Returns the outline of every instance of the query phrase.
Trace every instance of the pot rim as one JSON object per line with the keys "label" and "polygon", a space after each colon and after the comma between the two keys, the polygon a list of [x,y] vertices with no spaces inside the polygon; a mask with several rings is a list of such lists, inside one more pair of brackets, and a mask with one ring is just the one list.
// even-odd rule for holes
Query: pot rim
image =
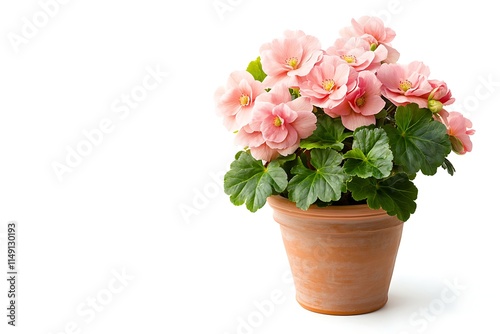
{"label": "pot rim", "polygon": [[309,233],[328,234],[336,234],[355,235],[361,233],[379,233],[383,230],[396,228],[401,229],[404,223],[395,216],[391,216],[383,209],[372,210],[367,204],[342,205],[338,206],[320,207],[316,205],[311,205],[309,209],[303,210],[297,207],[295,203],[280,195],[274,195],[267,198],[268,203],[274,211],[273,216],[275,221],[281,225],[281,228],[287,228]]}
{"label": "pot rim", "polygon": [[273,195],[267,198],[267,202],[273,209],[291,214],[298,214],[303,215],[306,211],[308,216],[321,219],[322,218],[331,218],[332,213],[335,212],[335,216],[340,218],[344,217],[347,218],[364,217],[369,216],[373,217],[380,216],[386,216],[388,215],[386,211],[382,209],[372,209],[366,204],[336,205],[324,207],[320,207],[314,204],[310,206],[307,210],[303,210],[297,207],[296,204],[285,197],[280,195]]}

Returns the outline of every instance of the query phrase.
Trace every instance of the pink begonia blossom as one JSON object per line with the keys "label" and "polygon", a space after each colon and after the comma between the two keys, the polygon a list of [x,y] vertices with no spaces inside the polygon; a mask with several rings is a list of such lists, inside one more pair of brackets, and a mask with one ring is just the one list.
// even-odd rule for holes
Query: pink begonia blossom
{"label": "pink begonia blossom", "polygon": [[449,112],[440,113],[441,117],[441,121],[444,123],[447,128],[450,139],[452,145],[452,149],[455,153],[460,154],[464,154],[471,151],[473,146],[470,137],[475,131],[472,127],[472,123],[469,119],[465,118],[462,114],[458,112],[453,111]]}
{"label": "pink begonia blossom", "polygon": [[429,84],[431,85],[432,89],[428,96],[428,107],[431,111],[435,112],[439,112],[443,107],[443,106],[452,104],[456,100],[452,96],[451,92],[447,86],[445,82],[437,80],[428,80]]}
{"label": "pink begonia blossom", "polygon": [[428,104],[428,96],[433,88],[427,79],[430,72],[429,68],[421,62],[415,61],[407,65],[399,64],[382,64],[376,75],[382,84],[382,94],[397,106],[404,105],[411,103],[417,103],[420,108],[427,108]]}
{"label": "pink begonia blossom", "polygon": [[351,19],[351,26],[341,29],[340,34],[345,37],[359,36],[367,38],[371,38],[370,43],[390,43],[394,39],[396,35],[395,31],[390,28],[384,26],[384,22],[380,18],[372,16],[363,16],[358,19]]}
{"label": "pink begonia blossom", "polygon": [[309,97],[314,105],[323,108],[333,108],[340,104],[345,100],[346,94],[350,92],[356,85],[357,72],[343,60],[336,56],[325,55],[320,63],[316,64],[309,74],[300,82],[300,92],[302,96]]}
{"label": "pink begonia blossom", "polygon": [[369,42],[359,37],[353,37],[349,38],[340,38],[335,41],[334,45],[326,50],[326,54],[338,56],[345,61],[357,71],[368,70],[374,71],[378,69],[383,61],[387,58],[388,52],[384,45],[380,45],[375,51],[371,51],[371,47]]}
{"label": "pink begonia blossom", "polygon": [[375,114],[379,113],[385,106],[385,101],[380,97],[381,84],[374,73],[369,71],[360,72],[359,74],[356,87],[352,92],[348,93],[344,102],[332,109],[324,109],[325,113],[333,117],[341,116],[342,124],[348,129],[354,131],[357,127],[370,125],[376,123]]}
{"label": "pink begonia blossom", "polygon": [[428,80],[432,87],[432,90],[428,97],[429,99],[433,99],[439,101],[444,105],[448,105],[452,104],[455,100],[452,96],[451,92],[447,86],[445,82],[437,80]]}
{"label": "pink begonia blossom", "polygon": [[241,130],[237,135],[237,143],[242,144],[249,147],[252,155],[254,158],[267,161],[274,159],[278,154],[285,156],[291,154],[299,147],[300,140],[311,135],[316,127],[316,117],[312,111],[313,106],[308,98],[304,97],[300,97],[292,100],[288,88],[284,85],[275,86],[269,93],[260,95],[255,104],[253,118],[249,125]]}
{"label": "pink begonia blossom", "polygon": [[395,31],[390,28],[384,26],[383,22],[380,18],[376,17],[363,16],[357,21],[354,19],[351,20],[351,26],[341,29],[340,34],[343,37],[359,37],[364,39],[371,45],[372,51],[382,45],[387,49],[388,53],[386,58],[384,61],[387,63],[394,63],[398,60],[400,55],[398,51],[393,48],[390,43],[395,38],[396,34]]}
{"label": "pink begonia blossom", "polygon": [[252,75],[246,71],[236,71],[231,74],[227,82],[226,87],[221,87],[216,90],[215,97],[217,104],[217,111],[219,115],[223,117],[223,123],[228,130],[233,131],[238,130],[249,123],[252,117],[252,110],[256,97],[265,92],[264,87],[262,83],[254,79]]}
{"label": "pink begonia blossom", "polygon": [[263,82],[267,89],[278,83],[282,83],[289,87],[298,87],[298,77],[302,77],[308,74],[316,63],[320,60],[323,53],[319,40],[313,36],[307,35],[302,31],[286,31],[283,39],[274,39],[272,42],[262,45],[260,49],[261,62],[263,70],[267,75]]}
{"label": "pink begonia blossom", "polygon": [[243,146],[249,148],[252,156],[258,160],[270,161],[280,156],[278,150],[270,148],[265,141],[262,134],[259,130],[254,131],[248,124],[240,130],[236,135],[235,140],[235,144]]}

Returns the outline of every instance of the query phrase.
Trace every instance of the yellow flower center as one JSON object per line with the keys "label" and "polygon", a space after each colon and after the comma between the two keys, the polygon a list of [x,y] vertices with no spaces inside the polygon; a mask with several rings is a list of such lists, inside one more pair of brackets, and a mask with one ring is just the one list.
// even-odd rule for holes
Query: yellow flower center
{"label": "yellow flower center", "polygon": [[412,83],[408,80],[403,80],[405,81],[400,81],[399,86],[400,90],[404,92],[408,91],[411,87],[412,89]]}
{"label": "yellow flower center", "polygon": [[355,63],[356,61],[356,57],[353,55],[342,55],[341,58],[345,60],[348,63]]}
{"label": "yellow flower center", "polygon": [[287,58],[285,62],[286,64],[286,65],[290,66],[293,70],[297,69],[297,67],[299,63],[298,59],[295,57],[289,57],[291,58]]}
{"label": "yellow flower center", "polygon": [[278,116],[276,116],[274,120],[274,126],[279,127],[283,124],[283,120]]}
{"label": "yellow flower center", "polygon": [[329,92],[333,90],[335,87],[335,81],[332,79],[327,79],[322,82],[323,89]]}
{"label": "yellow flower center", "polygon": [[248,106],[250,102],[250,97],[248,95],[242,94],[239,99],[240,105],[243,106]]}
{"label": "yellow flower center", "polygon": [[365,104],[366,100],[365,96],[364,96],[357,98],[355,102],[358,107],[362,107]]}

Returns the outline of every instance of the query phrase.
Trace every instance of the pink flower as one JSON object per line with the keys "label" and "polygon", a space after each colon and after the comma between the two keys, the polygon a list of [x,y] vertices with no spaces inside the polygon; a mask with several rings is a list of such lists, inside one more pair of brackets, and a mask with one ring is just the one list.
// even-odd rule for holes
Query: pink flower
{"label": "pink flower", "polygon": [[421,62],[415,61],[407,65],[395,64],[382,64],[376,75],[382,84],[382,94],[397,106],[401,105],[405,105],[409,103],[417,103],[420,108],[426,108],[428,104],[427,97],[432,90],[432,87],[427,78],[430,73],[429,68]]}
{"label": "pink flower", "polygon": [[452,111],[448,113],[441,113],[443,123],[446,125],[452,146],[453,151],[458,154],[464,154],[471,151],[473,146],[470,137],[476,132],[472,128],[472,122],[468,119],[464,117],[461,113]]}
{"label": "pink flower", "polygon": [[215,97],[217,104],[217,111],[223,118],[223,122],[226,128],[231,131],[235,131],[248,124],[252,117],[252,110],[256,97],[265,92],[263,84],[253,78],[251,74],[245,71],[236,71],[231,74],[227,82],[226,87],[221,87],[215,91]]}
{"label": "pink flower", "polygon": [[448,105],[452,104],[455,100],[452,96],[451,92],[448,88],[445,82],[436,80],[429,80],[429,84],[431,85],[432,89],[431,93],[430,93],[428,98],[433,100],[440,101],[444,105]]}
{"label": "pink flower", "polygon": [[344,28],[340,32],[340,34],[345,37],[359,36],[368,39],[370,43],[389,43],[395,38],[396,34],[391,28],[385,27],[383,22],[379,17],[362,16],[357,22],[354,18],[350,20],[352,25],[353,26]]}
{"label": "pink flower", "polygon": [[279,156],[278,150],[270,148],[266,143],[260,131],[255,131],[248,125],[239,130],[235,138],[235,143],[245,147],[249,147],[251,155],[256,159],[266,161],[271,161]]}
{"label": "pink flower", "polygon": [[260,49],[261,61],[263,70],[267,75],[263,82],[266,87],[271,87],[279,82],[284,84],[288,87],[294,87],[298,86],[298,77],[302,77],[308,74],[316,63],[320,60],[323,53],[319,40],[315,37],[307,35],[301,31],[286,31],[284,39],[275,39],[270,43],[263,44]]}
{"label": "pink flower", "polygon": [[352,90],[356,84],[357,72],[339,57],[325,55],[320,63],[316,65],[300,84],[300,92],[302,96],[309,97],[314,105],[323,108],[334,108],[344,101],[346,94]]}
{"label": "pink flower", "polygon": [[436,80],[430,80],[428,81],[432,88],[432,90],[429,94],[428,99],[428,108],[434,112],[438,112],[442,109],[444,105],[448,105],[452,104],[455,100],[452,96],[451,92],[448,88],[445,82]]}
{"label": "pink flower", "polygon": [[257,159],[269,161],[276,157],[276,152],[284,156],[288,155],[294,152],[299,146],[301,139],[310,136],[316,128],[316,117],[312,112],[313,106],[308,98],[302,97],[292,100],[287,86],[283,85],[277,85],[269,93],[260,95],[255,104],[253,118],[242,134],[238,133],[240,143],[245,143],[251,150],[252,155]]}
{"label": "pink flower", "polygon": [[364,71],[359,73],[357,86],[352,92],[348,93],[344,102],[332,109],[324,109],[325,113],[333,117],[341,117],[342,123],[347,129],[354,131],[357,127],[370,125],[376,123],[375,114],[379,113],[385,106],[385,101],[380,97],[381,84],[374,73],[369,71]]}
{"label": "pink flower", "polygon": [[377,47],[375,51],[371,50],[369,42],[359,37],[352,37],[350,38],[341,38],[336,40],[333,46],[326,50],[326,54],[338,56],[345,61],[357,71],[359,72],[363,70],[370,70],[374,71],[380,67],[382,61],[383,61],[387,58],[388,52],[384,46]]}
{"label": "pink flower", "polygon": [[366,40],[371,45],[371,49],[374,50],[382,45],[388,50],[388,54],[385,60],[386,63],[395,63],[399,58],[399,52],[393,48],[390,43],[395,38],[396,34],[391,28],[385,27],[383,22],[380,18],[376,17],[363,16],[357,21],[354,19],[351,20],[351,26],[341,29],[340,33],[342,37],[360,37]]}

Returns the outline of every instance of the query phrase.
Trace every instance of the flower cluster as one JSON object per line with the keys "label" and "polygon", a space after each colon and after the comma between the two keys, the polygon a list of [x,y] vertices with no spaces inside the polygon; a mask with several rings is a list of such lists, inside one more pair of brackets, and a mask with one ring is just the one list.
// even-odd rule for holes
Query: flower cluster
{"label": "flower cluster", "polygon": [[[283,37],[262,45],[258,59],[251,62],[246,71],[237,71],[231,74],[225,87],[220,87],[215,93],[217,110],[226,128],[236,133],[236,143],[246,148],[237,157],[226,177],[226,190],[234,204],[246,204],[252,211],[263,205],[267,196],[282,193],[304,210],[311,204],[332,204],[348,197],[358,202],[364,201],[374,208],[381,207],[405,220],[414,212],[413,205],[405,209],[397,208],[396,198],[392,203],[380,202],[381,192],[362,194],[356,188],[364,183],[376,183],[376,190],[386,182],[400,181],[407,188],[413,186],[408,183],[418,171],[432,176],[440,165],[453,175],[453,167],[446,157],[451,150],[460,155],[472,150],[470,136],[474,133],[471,122],[459,112],[447,110],[454,101],[450,90],[444,81],[431,79],[429,67],[419,61],[403,64],[398,64],[399,52],[390,44],[397,35],[378,18],[365,16],[340,31],[340,36],[330,47],[323,49],[318,39],[301,31],[286,31]],[[254,168],[248,179],[241,175],[246,164],[259,164],[263,167]],[[319,173],[330,189],[318,191],[324,184],[307,177]],[[329,161],[330,165],[318,165],[320,157]],[[233,185],[233,178],[239,173],[240,183]],[[336,173],[327,173],[327,168],[337,167]],[[331,188],[332,176],[337,186]],[[398,196],[396,191],[388,196]]]}

